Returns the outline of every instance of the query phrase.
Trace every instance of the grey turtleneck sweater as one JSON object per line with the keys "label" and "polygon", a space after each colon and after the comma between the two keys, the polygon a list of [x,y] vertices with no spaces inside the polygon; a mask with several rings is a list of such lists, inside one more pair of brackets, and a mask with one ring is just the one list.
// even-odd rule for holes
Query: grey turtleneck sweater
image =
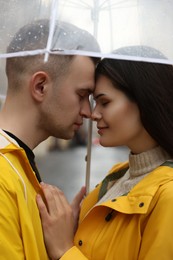
{"label": "grey turtleneck sweater", "polygon": [[114,183],[110,183],[110,185],[109,189],[105,195],[101,198],[97,204],[99,204],[107,200],[109,200],[127,193],[139,182],[148,174],[167,160],[171,159],[171,156],[163,149],[159,146],[156,147],[148,151],[135,155],[131,153],[129,155],[129,169],[125,174],[124,176],[119,179]]}

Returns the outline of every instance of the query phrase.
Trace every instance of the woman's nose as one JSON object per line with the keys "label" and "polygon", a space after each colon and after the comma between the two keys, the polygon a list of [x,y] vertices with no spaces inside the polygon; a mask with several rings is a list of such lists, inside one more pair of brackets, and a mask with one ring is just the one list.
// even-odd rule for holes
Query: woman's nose
{"label": "woman's nose", "polygon": [[94,109],[91,114],[91,118],[93,121],[97,121],[97,120],[101,119],[101,114],[95,109]]}

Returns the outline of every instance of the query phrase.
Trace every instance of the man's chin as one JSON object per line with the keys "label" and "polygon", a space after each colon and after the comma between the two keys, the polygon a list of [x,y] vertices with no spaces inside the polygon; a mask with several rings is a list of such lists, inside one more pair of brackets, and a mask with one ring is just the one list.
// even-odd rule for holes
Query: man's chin
{"label": "man's chin", "polygon": [[70,140],[74,137],[75,133],[76,132],[72,132],[63,137],[64,140]]}
{"label": "man's chin", "polygon": [[61,130],[61,133],[57,133],[57,135],[55,137],[59,139],[67,140],[71,140],[74,136],[76,131],[72,130],[70,131],[64,131],[63,134]]}

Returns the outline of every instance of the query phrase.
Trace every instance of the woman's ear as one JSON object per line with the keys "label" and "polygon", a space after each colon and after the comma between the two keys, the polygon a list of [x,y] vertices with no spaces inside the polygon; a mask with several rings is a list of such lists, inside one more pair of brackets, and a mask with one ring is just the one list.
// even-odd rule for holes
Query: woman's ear
{"label": "woman's ear", "polygon": [[43,102],[42,101],[46,95],[48,90],[48,86],[50,81],[50,79],[47,73],[43,71],[39,71],[35,73],[34,73],[31,78],[30,83],[30,91],[31,95],[35,101],[39,102]]}

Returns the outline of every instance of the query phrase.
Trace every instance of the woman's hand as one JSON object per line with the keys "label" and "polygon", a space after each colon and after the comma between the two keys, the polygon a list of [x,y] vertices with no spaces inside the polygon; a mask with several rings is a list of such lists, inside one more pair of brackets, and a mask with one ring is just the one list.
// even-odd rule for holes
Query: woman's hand
{"label": "woman's hand", "polygon": [[40,195],[37,195],[36,199],[41,218],[44,237],[46,248],[49,255],[52,259],[57,259],[61,257],[66,251],[70,249],[73,245],[74,232],[76,231],[80,207],[81,200],[82,200],[85,193],[85,188],[82,188],[80,192],[76,196],[73,201],[71,205],[69,204],[62,191],[56,187],[51,185],[42,184],[42,189],[46,199],[47,207]]}

